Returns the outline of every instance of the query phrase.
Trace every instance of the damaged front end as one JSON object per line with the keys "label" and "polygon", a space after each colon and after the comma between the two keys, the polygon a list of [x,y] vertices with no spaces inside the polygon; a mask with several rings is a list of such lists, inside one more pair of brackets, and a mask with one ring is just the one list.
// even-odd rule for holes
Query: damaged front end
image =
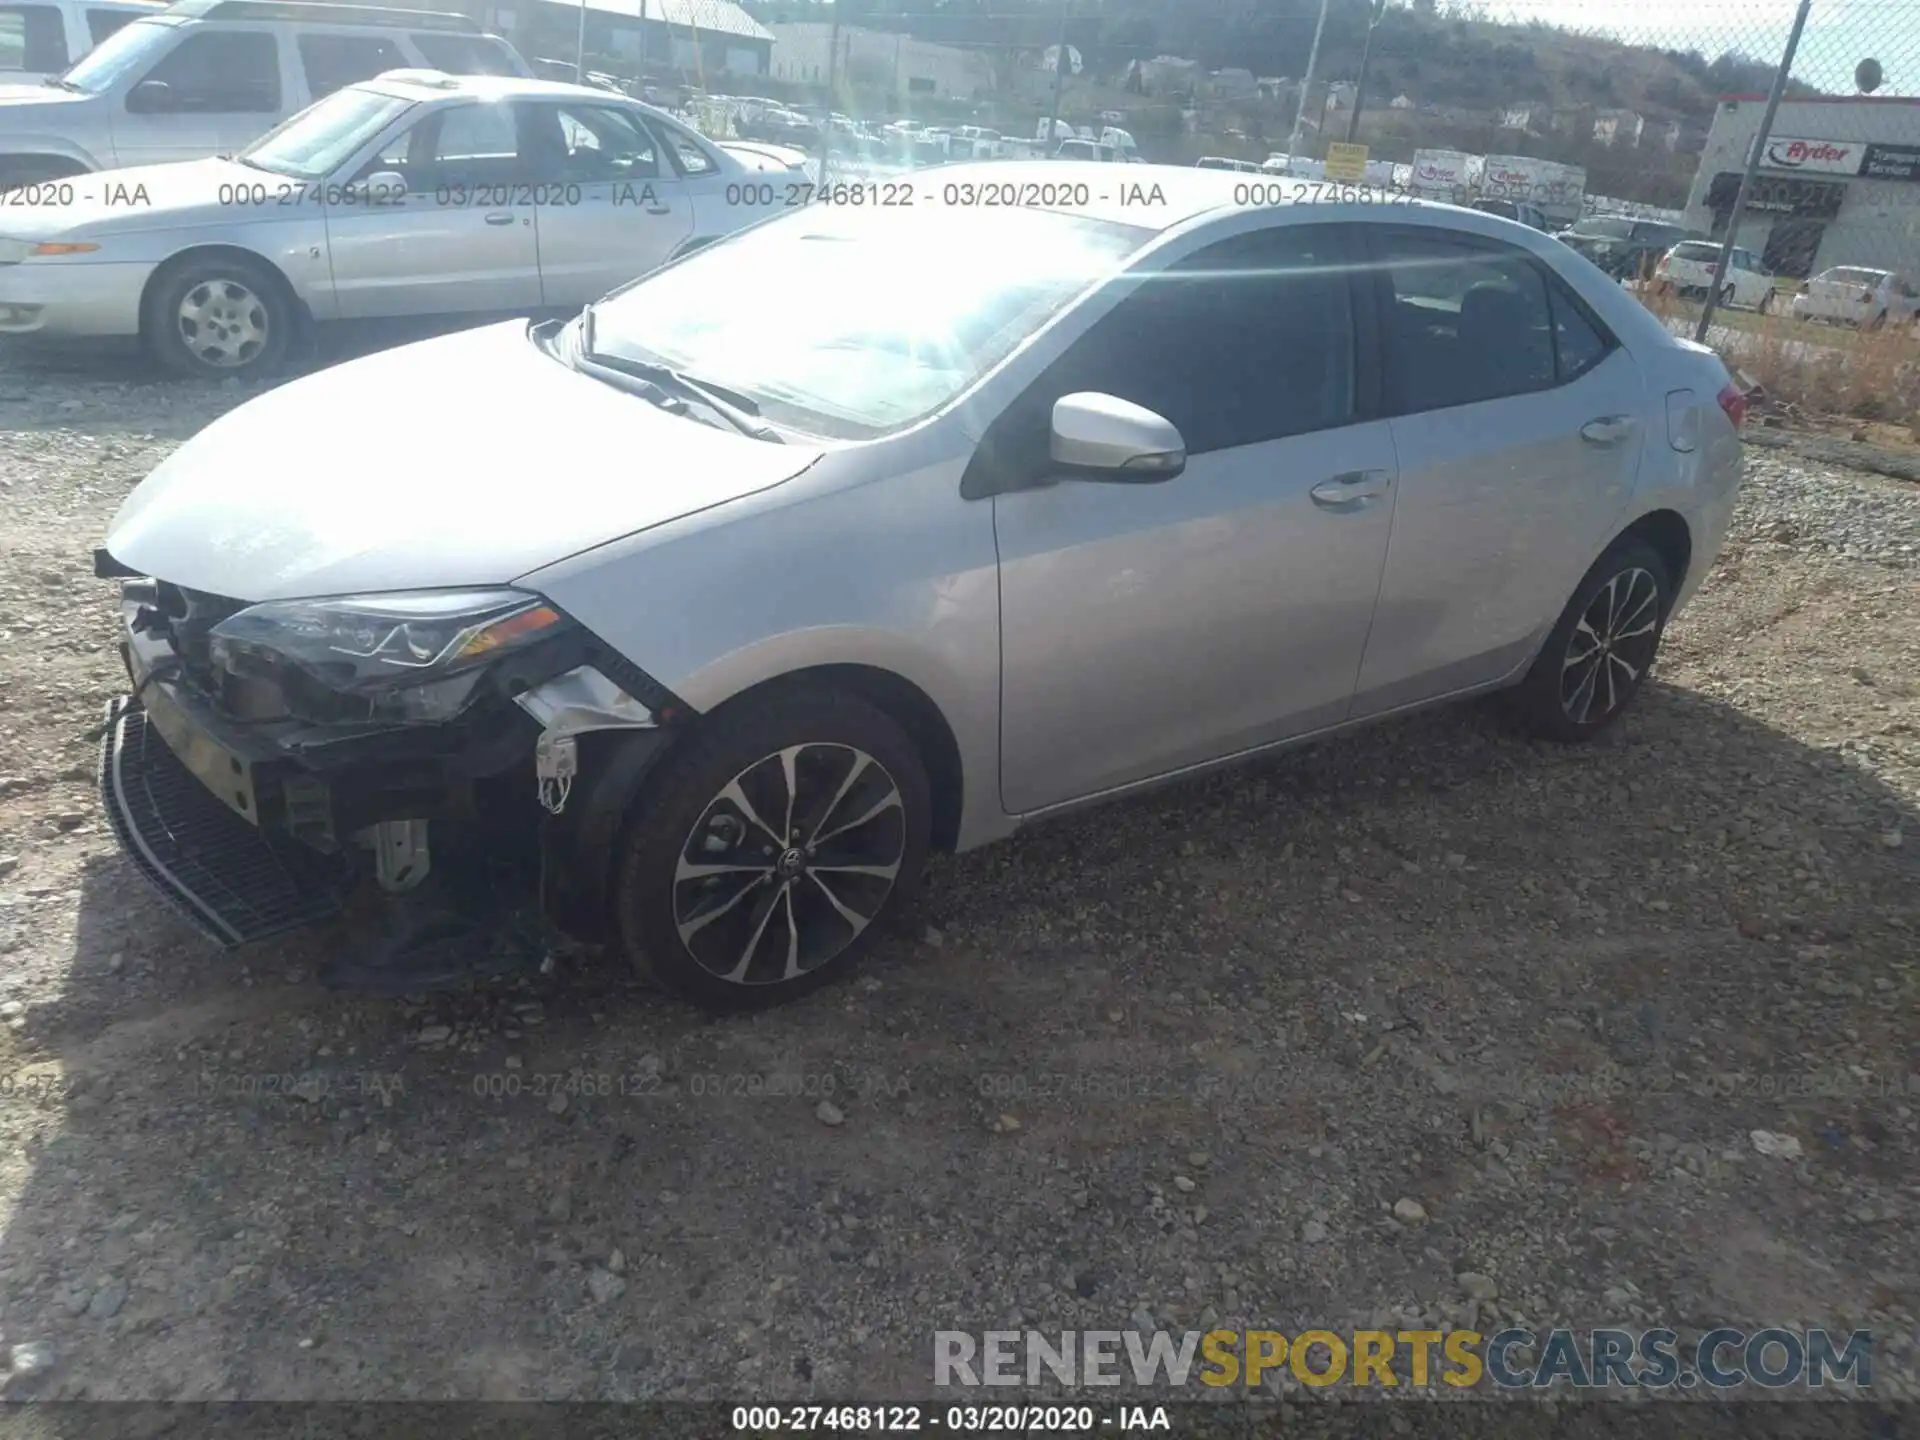
{"label": "damaged front end", "polygon": [[332,918],[364,877],[393,895],[416,891],[436,868],[436,851],[460,861],[510,851],[534,857],[550,918],[591,939],[602,913],[608,847],[634,790],[687,710],[677,699],[537,594],[504,588],[428,591],[251,604],[128,573],[102,553],[96,572],[122,580],[123,650],[132,690],[111,705],[102,745],[102,800],[123,848],[172,905],[218,943],[231,947]]}

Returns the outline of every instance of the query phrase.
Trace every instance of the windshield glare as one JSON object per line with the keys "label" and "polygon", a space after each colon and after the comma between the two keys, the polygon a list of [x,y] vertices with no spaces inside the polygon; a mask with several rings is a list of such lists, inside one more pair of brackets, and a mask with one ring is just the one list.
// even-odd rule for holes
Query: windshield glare
{"label": "windshield glare", "polygon": [[170,46],[174,25],[150,19],[140,19],[124,25],[87,53],[59,78],[69,86],[91,93],[104,92],[132,70],[144,68]]}
{"label": "windshield glare", "polygon": [[1037,327],[1090,285],[1114,272],[1153,232],[1040,209],[958,210],[941,208],[800,213],[759,226],[617,293],[595,310],[595,348],[632,359],[655,360],[754,398],[769,421],[808,433],[846,439],[872,438],[913,424],[951,401],[1005,358]]}
{"label": "windshield glare", "polygon": [[333,93],[295,115],[242,151],[237,158],[257,167],[300,179],[323,179],[370,142],[414,103],[409,100],[351,87]]}

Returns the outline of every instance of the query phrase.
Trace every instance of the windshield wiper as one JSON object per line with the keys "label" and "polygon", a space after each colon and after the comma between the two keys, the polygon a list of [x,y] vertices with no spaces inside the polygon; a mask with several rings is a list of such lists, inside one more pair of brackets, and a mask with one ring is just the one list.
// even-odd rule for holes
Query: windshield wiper
{"label": "windshield wiper", "polygon": [[577,335],[577,363],[582,362],[690,396],[745,435],[771,443],[785,444],[781,436],[757,417],[758,405],[748,397],[719,385],[692,377],[668,366],[601,352],[594,349],[595,307],[589,303],[580,314]]}
{"label": "windshield wiper", "polygon": [[89,93],[78,85],[62,76],[47,76],[42,78],[41,83],[45,86],[62,89],[75,93]]}

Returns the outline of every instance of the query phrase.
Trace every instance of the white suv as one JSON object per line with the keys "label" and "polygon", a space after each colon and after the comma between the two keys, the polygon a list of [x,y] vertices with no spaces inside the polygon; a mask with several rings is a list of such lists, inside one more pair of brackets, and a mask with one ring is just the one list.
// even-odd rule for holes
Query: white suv
{"label": "white suv", "polygon": [[59,77],[40,87],[0,89],[0,189],[89,172],[194,159],[237,151],[314,101],[353,83],[396,69],[428,69],[446,73],[530,76],[528,65],[511,46],[463,15],[281,0],[182,0],[166,9],[121,27]]}
{"label": "white suv", "polygon": [[1912,323],[1920,309],[1920,293],[1909,279],[1890,271],[1860,267],[1833,267],[1809,279],[1792,302],[1794,317],[1874,328],[1890,323]]}
{"label": "white suv", "polygon": [[161,0],[8,0],[0,5],[0,84],[32,84],[59,74],[121,27],[142,15],[157,14],[165,8]]}

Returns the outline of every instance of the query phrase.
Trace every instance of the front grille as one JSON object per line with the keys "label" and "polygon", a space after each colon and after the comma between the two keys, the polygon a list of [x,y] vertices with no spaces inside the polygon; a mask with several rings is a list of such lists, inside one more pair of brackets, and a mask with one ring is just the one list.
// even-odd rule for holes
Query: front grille
{"label": "front grille", "polygon": [[352,877],[346,860],[272,838],[233,813],[184,766],[150,724],[144,709],[130,696],[112,701],[102,742],[100,783],[103,806],[122,848],[144,876],[177,912],[222,946],[236,946],[330,919],[342,908]]}

